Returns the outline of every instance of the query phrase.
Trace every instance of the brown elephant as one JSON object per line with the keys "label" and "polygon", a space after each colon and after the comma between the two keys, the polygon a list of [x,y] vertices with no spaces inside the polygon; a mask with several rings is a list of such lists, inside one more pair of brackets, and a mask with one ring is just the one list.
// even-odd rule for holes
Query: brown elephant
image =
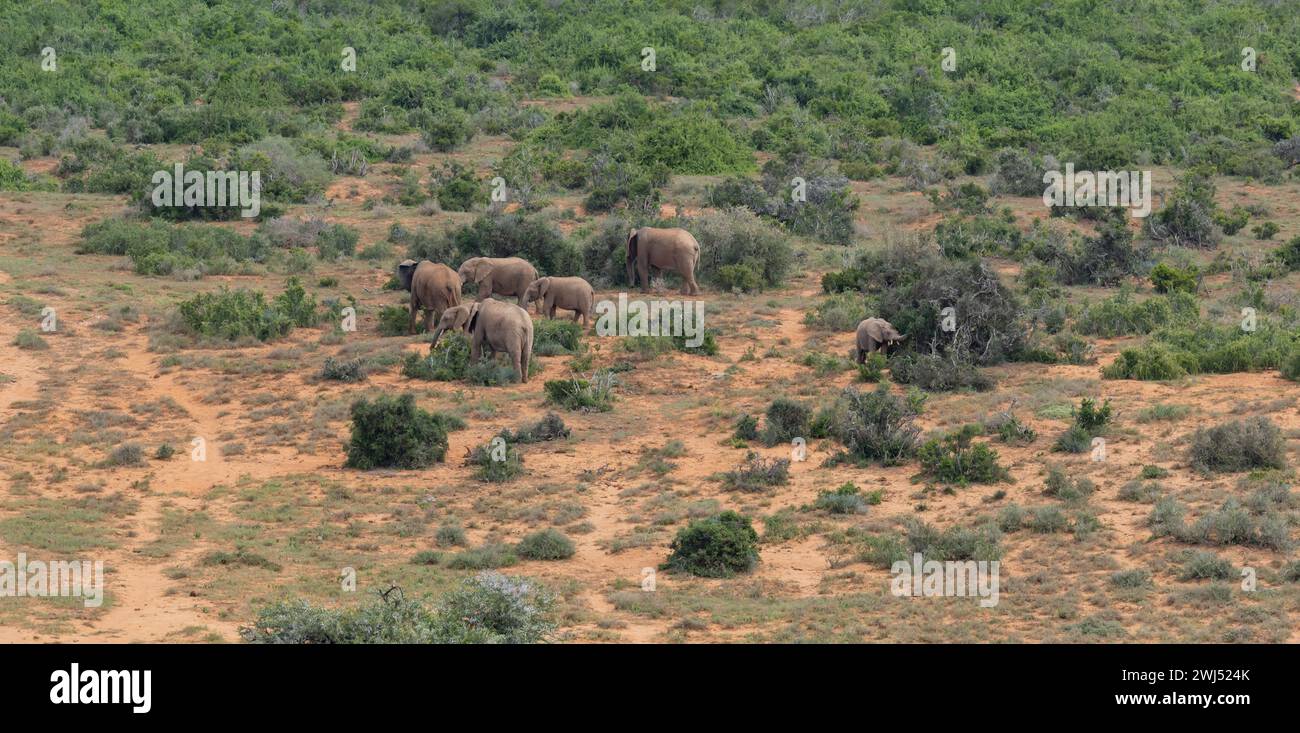
{"label": "brown elephant", "polygon": [[520,307],[526,306],[525,296],[527,289],[537,278],[536,269],[527,261],[517,257],[499,258],[475,257],[467,260],[459,267],[458,274],[464,283],[475,283],[478,287],[477,300],[482,302],[496,295],[516,296]]}
{"label": "brown elephant", "polygon": [[504,352],[510,355],[517,376],[521,382],[527,383],[533,340],[533,322],[526,310],[512,303],[494,300],[485,300],[448,309],[440,320],[430,347],[435,347],[444,331],[463,328],[469,336],[471,348],[470,355],[471,362],[478,362],[485,347],[489,354]]}
{"label": "brown elephant", "polygon": [[582,319],[584,329],[588,327],[592,315],[595,299],[594,289],[585,279],[578,277],[548,277],[540,278],[532,283],[527,291],[525,300],[529,303],[540,300],[539,312],[554,320],[557,307],[573,311],[573,320]]}
{"label": "brown elephant", "polygon": [[432,320],[440,319],[445,309],[460,304],[461,280],[457,273],[445,265],[425,260],[418,262],[407,258],[397,266],[397,274],[403,288],[410,293],[410,311],[408,325],[408,333],[414,333],[416,316],[419,310],[424,309],[424,331],[429,332]]}
{"label": "brown elephant", "polygon": [[892,349],[907,339],[906,335],[900,334],[888,321],[878,318],[868,318],[859,323],[856,333],[856,361],[860,364],[864,363],[867,355],[881,349],[888,355]]}
{"label": "brown elephant", "polygon": [[700,244],[688,231],[680,228],[665,228],[643,227],[631,231],[628,236],[626,261],[627,275],[630,285],[636,287],[638,273],[641,280],[643,292],[649,292],[649,276],[651,268],[676,272],[683,278],[682,293],[692,295],[700,293],[695,278],[695,270],[700,260]]}

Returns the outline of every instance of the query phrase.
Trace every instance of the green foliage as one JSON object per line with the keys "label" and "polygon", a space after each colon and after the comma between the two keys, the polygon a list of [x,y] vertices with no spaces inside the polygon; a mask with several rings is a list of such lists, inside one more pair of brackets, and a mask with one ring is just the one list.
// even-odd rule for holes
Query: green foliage
{"label": "green foliage", "polygon": [[515,551],[520,557],[533,560],[563,560],[571,557],[575,554],[576,549],[572,541],[562,533],[552,527],[530,534],[524,537],[518,544]]}
{"label": "green foliage", "polygon": [[790,443],[796,437],[807,437],[811,411],[807,406],[784,398],[779,398],[771,403],[767,411],[762,438],[764,445],[771,446]]}
{"label": "green foliage", "polygon": [[833,490],[819,492],[814,505],[816,509],[825,511],[831,514],[859,514],[865,512],[870,502],[868,498],[862,494],[859,488],[850,482],[844,484]]}
{"label": "green foliage", "polygon": [[707,213],[682,224],[700,241],[701,253],[696,275],[702,280],[730,289],[735,281],[736,266],[743,266],[747,272],[746,277],[758,278],[758,288],[776,287],[784,283],[794,264],[794,251],[788,239],[777,230],[762,222],[755,214],[743,209],[734,209],[725,211]]}
{"label": "green foliage", "polygon": [[1179,293],[1172,296],[1157,296],[1139,302],[1133,299],[1131,290],[1123,288],[1114,296],[1096,303],[1085,302],[1076,319],[1075,328],[1080,334],[1108,337],[1135,334],[1145,334],[1177,322],[1181,323],[1194,322],[1200,313],[1195,297],[1186,293]]}
{"label": "green foliage", "polygon": [[315,325],[318,317],[314,300],[302,287],[296,278],[290,278],[286,283],[286,290],[268,302],[262,292],[243,289],[232,291],[223,286],[219,291],[199,294],[177,305],[179,318],[191,332],[203,336],[230,341],[248,338],[267,341],[282,337],[296,326],[305,327]]}
{"label": "green foliage", "polygon": [[1009,472],[997,463],[997,452],[984,443],[973,443],[972,439],[981,432],[978,425],[966,425],[959,430],[942,437],[929,440],[920,447],[918,454],[923,473],[939,481],[964,485],[971,483],[989,483],[1009,479]]}
{"label": "green foliage", "polygon": [[78,253],[93,254],[126,255],[132,260],[137,274],[158,276],[175,275],[191,279],[208,274],[234,274],[242,263],[265,262],[270,252],[270,245],[266,237],[259,233],[246,237],[226,228],[189,224],[171,226],[157,221],[142,222],[108,219],[85,226],[82,232],[82,240],[77,249]]}
{"label": "green foliage", "polygon": [[260,609],[252,625],[240,630],[244,639],[254,643],[296,644],[358,644],[401,643],[405,644],[498,643],[520,644],[544,642],[555,629],[553,597],[529,580],[486,572],[464,580],[460,586],[447,594],[432,608],[407,598],[396,588],[379,594],[377,599],[357,607],[339,610],[315,606],[303,600],[277,601]]}
{"label": "green foliage", "polygon": [[437,200],[440,208],[446,211],[470,211],[478,205],[487,204],[489,197],[483,186],[475,176],[473,170],[465,167],[457,162],[453,161],[443,164],[442,168],[433,172],[430,178],[430,186],[431,192]]}
{"label": "green foliage", "polygon": [[880,385],[875,391],[869,392],[847,387],[839,396],[830,419],[830,433],[844,445],[845,450],[838,460],[861,464],[876,462],[883,466],[896,465],[915,453],[920,430],[914,423],[917,407],[891,394],[886,385]]}
{"label": "green foliage", "polygon": [[342,361],[336,360],[332,357],[327,357],[322,367],[320,374],[321,379],[351,383],[364,381],[366,376],[362,360]]}
{"label": "green foliage", "polygon": [[520,443],[524,444],[550,441],[568,437],[571,432],[560,416],[554,413],[548,412],[543,418],[533,425],[523,427],[515,431],[504,429],[498,434],[509,443]]}
{"label": "green foliage", "polygon": [[512,480],[525,472],[522,454],[507,442],[503,444],[498,442],[495,446],[491,443],[477,446],[472,450],[466,460],[466,465],[475,467],[474,475],[478,480],[491,483],[500,483]]}
{"label": "green foliage", "polygon": [[373,401],[359,399],[352,404],[350,411],[352,424],[350,440],[347,447],[346,466],[363,470],[378,468],[420,469],[444,460],[448,445],[445,426],[438,416],[416,406],[412,394],[404,394],[399,396],[379,396]]}
{"label": "green foliage", "polygon": [[722,476],[723,484],[729,489],[750,492],[758,492],[771,487],[783,485],[788,482],[790,460],[783,458],[765,459],[750,450],[741,465],[731,471],[724,472]]}
{"label": "green foliage", "polygon": [[575,355],[581,351],[582,327],[577,321],[558,319],[548,319],[535,322],[534,329],[533,354],[544,356],[567,355]]}
{"label": "green foliage", "polygon": [[1189,452],[1190,462],[1195,469],[1208,472],[1235,472],[1263,468],[1283,468],[1286,463],[1286,446],[1280,430],[1268,417],[1260,416],[1241,420],[1230,421],[1208,428],[1199,428],[1192,437]]}
{"label": "green foliage", "polygon": [[683,572],[702,577],[726,578],[752,570],[759,562],[758,536],[749,519],[733,511],[726,511],[712,517],[693,521],[686,527],[680,530],[671,545],[671,552],[663,568]]}
{"label": "green foliage", "polygon": [[1156,265],[1150,273],[1150,279],[1156,292],[1166,294],[1181,292],[1195,294],[1199,285],[1199,270],[1193,265],[1184,270],[1163,262]]}
{"label": "green foliage", "polygon": [[570,378],[546,381],[544,388],[548,402],[573,410],[606,412],[612,409],[614,378],[613,374],[607,371],[597,371],[590,380],[579,378]]}

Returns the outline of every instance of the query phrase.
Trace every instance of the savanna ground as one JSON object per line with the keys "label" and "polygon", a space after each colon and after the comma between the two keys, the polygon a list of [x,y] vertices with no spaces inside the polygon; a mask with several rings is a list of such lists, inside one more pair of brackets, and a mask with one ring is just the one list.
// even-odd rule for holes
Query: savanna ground
{"label": "savanna ground", "polygon": [[[1099,371],[1132,337],[1097,341],[1097,366],[1008,364],[990,370],[998,380],[993,391],[931,395],[918,422],[925,430],[958,427],[1012,407],[1040,436],[1028,446],[998,448],[1014,482],[943,490],[914,480],[915,464],[889,468],[825,467],[833,442],[811,440],[806,461],[791,463],[789,484],[757,495],[725,490],[716,475],[737,466],[747,452],[727,442],[738,414],[761,414],[774,395],[821,399],[854,382],[855,371],[821,374],[800,361],[809,351],[848,355],[854,335],[813,331],[802,318],[836,256],[836,247],[800,242],[805,271],[784,287],[752,296],[705,292],[707,324],[719,333],[720,352],[712,357],[679,353],[641,360],[620,375],[615,408],[605,413],[564,412],[570,439],[524,447],[526,474],[507,484],[482,483],[461,463],[468,450],[546,413],[543,381],[568,375],[570,356],[538,357],[543,371],[526,385],[489,387],[413,382],[399,374],[398,356],[428,349],[421,337],[379,337],[374,319],[379,307],[405,300],[380,288],[392,276],[386,262],[317,263],[310,279],[336,278],[336,288],[310,287],[320,297],[346,290],[360,303],[358,330],[335,338],[336,324],[297,330],[273,344],[159,354],[150,349],[150,334],[170,303],[195,292],[236,284],[277,291],[282,275],[213,277],[187,282],[136,276],[115,257],[73,254],[82,226],[122,210],[124,197],[51,193],[0,193],[0,288],[7,297],[0,410],[7,491],[0,520],[0,555],[102,557],[107,567],[105,604],[88,610],[76,599],[0,599],[0,637],[7,641],[234,641],[259,605],[287,593],[334,605],[395,584],[408,594],[438,594],[468,572],[411,563],[443,524],[460,524],[470,545],[515,540],[533,530],[556,526],[575,540],[577,553],[564,562],[521,561],[507,571],[539,578],[562,598],[561,638],[573,641],[1086,641],[1091,627],[1130,641],[1295,641],[1296,585],[1267,581],[1287,556],[1260,548],[1228,547],[1221,553],[1235,565],[1259,568],[1261,590],[1206,593],[1206,581],[1179,581],[1185,545],[1151,538],[1147,505],[1119,501],[1115,494],[1149,463],[1169,470],[1162,487],[1197,511],[1210,510],[1238,491],[1239,476],[1206,477],[1189,468],[1182,449],[1196,427],[1241,415],[1269,415],[1285,432],[1293,462],[1300,423],[1300,385],[1273,372],[1192,377],[1172,382],[1101,381]],[[963,524],[1008,502],[1039,506],[1048,462],[1098,484],[1090,504],[1101,527],[1087,535],[1021,532],[1003,537],[1000,604],[984,610],[971,598],[896,598],[889,593],[890,572],[856,559],[852,531],[889,529],[914,516],[943,527]],[[350,402],[360,395],[413,390],[421,406],[462,416],[470,427],[450,434],[448,460],[427,470],[361,472],[343,468]],[[677,527],[723,508],[768,518],[784,511],[793,527],[764,536],[758,569],[737,579],[711,580],[659,572],[654,593],[641,591],[642,568],[659,566]],[[392,222],[429,225],[429,217],[396,205],[367,213],[363,204],[391,183],[378,165],[363,178],[343,178],[332,206],[294,207],[289,213],[343,223],[362,231],[362,245],[381,240]],[[1108,397],[1119,413],[1105,463],[1050,452],[1050,444],[1082,397]],[[868,237],[924,225],[932,207],[922,196],[885,179],[854,187],[863,201],[857,222]],[[1264,199],[1286,236],[1300,230],[1296,183],[1262,190],[1225,181],[1218,194],[1226,202]],[[847,482],[884,493],[865,516],[807,511],[819,493]],[[55,309],[61,323],[44,350],[19,349],[14,326],[40,318],[18,307],[28,299]],[[381,357],[389,366],[357,386],[321,380],[316,374],[329,358]],[[133,468],[105,465],[115,448],[175,446],[177,455]],[[705,177],[673,180],[666,204],[698,211]],[[627,360],[614,337],[586,336],[596,368]],[[478,164],[510,146],[508,140],[483,138],[456,158]],[[269,560],[275,567],[215,564],[210,556],[241,548]],[[1111,576],[1134,567],[1151,572],[1153,588],[1117,589]],[[1038,199],[1003,197],[1021,219],[1045,215]],[[1171,418],[1148,422],[1141,416],[1158,406],[1178,405]],[[342,568],[357,572],[357,592],[341,591]],[[207,441],[206,461],[189,458],[194,436]],[[767,457],[789,457],[789,446],[754,447]],[[1211,299],[1229,288],[1226,276],[1207,285]],[[1265,247],[1243,236],[1223,246]],[[1157,189],[1171,185],[1171,173],[1158,170]],[[444,156],[428,152],[417,163],[432,164]]]}

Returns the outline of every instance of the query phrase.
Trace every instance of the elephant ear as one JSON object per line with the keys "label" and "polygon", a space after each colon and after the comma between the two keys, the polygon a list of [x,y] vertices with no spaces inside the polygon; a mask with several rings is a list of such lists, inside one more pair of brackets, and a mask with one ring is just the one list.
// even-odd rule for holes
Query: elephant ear
{"label": "elephant ear", "polygon": [[468,322],[465,329],[467,333],[472,334],[476,328],[480,311],[481,309],[477,303],[468,309],[469,313]]}
{"label": "elephant ear", "polygon": [[418,264],[414,260],[408,259],[401,262],[397,267],[398,276],[404,290],[411,291],[413,274]]}
{"label": "elephant ear", "polygon": [[626,246],[628,259],[634,259],[637,255],[637,241],[638,229],[632,229],[629,233]]}
{"label": "elephant ear", "polygon": [[538,288],[538,294],[539,298],[545,298],[548,292],[551,282],[550,276],[538,280],[539,285]]}

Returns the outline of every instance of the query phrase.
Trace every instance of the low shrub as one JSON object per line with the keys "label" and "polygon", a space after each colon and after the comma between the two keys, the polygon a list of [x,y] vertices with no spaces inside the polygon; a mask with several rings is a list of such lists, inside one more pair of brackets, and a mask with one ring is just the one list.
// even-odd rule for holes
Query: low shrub
{"label": "low shrub", "polygon": [[1189,452],[1190,462],[1194,468],[1204,472],[1235,472],[1263,468],[1285,468],[1285,442],[1278,427],[1268,417],[1258,416],[1253,418],[1231,421],[1209,428],[1199,428],[1192,437]]}
{"label": "low shrub", "polygon": [[796,437],[808,437],[808,427],[812,416],[809,407],[786,398],[779,398],[771,403],[767,411],[762,436],[762,442],[769,447],[781,444],[788,444]]}
{"label": "low shrub", "polygon": [[920,430],[914,423],[917,411],[909,403],[891,394],[885,385],[881,385],[873,392],[860,391],[850,387],[841,392],[830,417],[830,434],[843,444],[846,451],[836,459],[861,464],[876,462],[884,466],[895,465],[912,456],[916,451]]}
{"label": "low shrub", "polygon": [[416,406],[412,394],[396,396],[379,396],[373,402],[362,398],[353,403],[350,410],[352,423],[350,440],[348,444],[346,466],[363,470],[378,468],[420,469],[444,460],[448,445],[446,430],[438,416]]}
{"label": "low shrub", "polygon": [[590,381],[580,378],[570,378],[546,381],[544,387],[547,397],[547,401],[570,410],[593,411],[605,412],[612,409],[613,395],[613,388],[616,382],[613,374],[608,371],[596,371]]}
{"label": "low shrub", "polygon": [[336,360],[332,357],[327,357],[320,372],[320,378],[325,380],[340,381],[348,383],[354,383],[364,381],[366,377],[363,364],[360,359],[344,362]]}
{"label": "low shrub", "polygon": [[967,425],[959,430],[943,437],[929,440],[920,447],[918,454],[923,473],[939,481],[964,485],[971,483],[988,483],[1010,479],[1008,471],[997,463],[997,452],[984,443],[972,443],[973,437],[981,432],[978,425]]}
{"label": "low shrub", "polygon": [[743,463],[734,470],[723,473],[722,478],[724,486],[729,489],[750,492],[757,492],[774,486],[785,485],[788,481],[790,460],[783,458],[765,459],[751,451],[747,455]]}
{"label": "low shrub", "polygon": [[520,443],[525,444],[549,441],[568,437],[571,432],[560,416],[554,413],[548,412],[541,420],[534,424],[512,431],[508,428],[501,431],[498,435],[509,443]]}
{"label": "low shrub", "polygon": [[576,551],[574,544],[570,539],[556,529],[549,528],[525,536],[516,546],[515,551],[522,558],[534,560],[562,560],[572,557]]}
{"label": "low shrub", "polygon": [[407,598],[398,589],[389,589],[369,604],[341,609],[318,607],[301,600],[275,602],[259,610],[253,625],[241,629],[241,636],[248,642],[285,644],[438,643],[536,643],[546,640],[555,629],[553,597],[529,580],[489,572],[465,579],[459,587],[447,594],[432,608]]}
{"label": "low shrub", "polygon": [[833,490],[819,492],[814,505],[816,509],[825,511],[831,514],[859,514],[867,511],[868,500],[861,492],[858,487],[851,483],[846,483]]}
{"label": "low shrub", "polygon": [[680,530],[671,545],[671,554],[663,565],[665,569],[684,572],[701,577],[726,578],[752,570],[759,562],[758,536],[749,519],[733,511],[726,511],[708,518],[693,521],[686,527]]}

